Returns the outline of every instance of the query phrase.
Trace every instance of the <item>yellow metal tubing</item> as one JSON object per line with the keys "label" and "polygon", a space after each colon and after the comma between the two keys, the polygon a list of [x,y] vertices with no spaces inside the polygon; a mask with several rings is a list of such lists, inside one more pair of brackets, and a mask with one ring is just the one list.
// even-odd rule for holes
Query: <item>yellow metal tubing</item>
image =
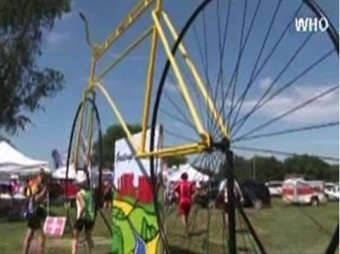
{"label": "yellow metal tubing", "polygon": [[155,12],[152,12],[152,16],[154,20],[158,33],[163,43],[164,48],[172,66],[175,75],[178,81],[178,85],[181,91],[192,117],[198,132],[198,133],[202,134],[205,133],[201,120],[197,112],[188,90],[179,69],[175,59],[172,53],[168,42],[159,20]]}
{"label": "yellow metal tubing", "polygon": [[114,32],[100,45],[96,51],[97,56],[100,57],[112,46],[114,42],[120,38],[126,31],[129,28],[133,25],[136,21],[151,5],[155,0],[140,0],[139,2],[126,18],[125,18]]}
{"label": "yellow metal tubing", "polygon": [[112,62],[98,75],[95,77],[94,78],[94,82],[98,82],[101,79],[111,70],[118,64],[133,50],[138,46],[152,33],[153,29],[153,27],[149,27],[151,28],[148,28],[146,32],[145,32],[132,44]]}
{"label": "yellow metal tubing", "polygon": [[95,85],[103,94],[107,100],[114,112],[126,135],[128,140],[134,149],[134,150],[138,152],[140,150],[133,140],[132,135],[128,128],[126,123],[123,117],[119,111],[118,108],[103,85],[101,83],[97,82]]}
{"label": "yellow metal tubing", "polygon": [[[184,43],[180,43],[179,47],[180,51],[194,78],[196,82],[195,82],[198,87],[214,118],[217,123],[218,123],[223,135],[229,139],[230,138],[229,131],[225,124],[224,125],[223,119],[220,114],[219,114],[215,104],[209,95],[202,81],[202,79],[195,65],[191,59],[188,53],[183,44]],[[170,31],[175,40],[177,40],[178,36],[178,35],[171,21],[168,16],[165,12],[162,12],[162,16]]]}
{"label": "yellow metal tubing", "polygon": [[153,84],[154,71],[156,54],[157,47],[158,41],[158,36],[157,32],[156,27],[153,27],[153,32],[151,48],[149,63],[148,73],[146,85],[143,114],[142,127],[141,149],[141,152],[144,152],[146,147],[146,135],[148,127],[148,124],[150,112],[150,108],[151,96]]}
{"label": "yellow metal tubing", "polygon": [[95,74],[96,66],[96,56],[94,55],[92,56],[91,65],[90,74],[89,87],[90,91],[92,89],[93,91],[93,79]]}
{"label": "yellow metal tubing", "polygon": [[192,143],[187,145],[179,146],[175,147],[163,148],[153,151],[149,151],[142,153],[137,153],[136,157],[141,158],[147,158],[153,156],[161,158],[164,157],[169,157],[179,155],[188,155],[192,154],[201,153],[207,150],[207,146],[203,144],[199,143]]}
{"label": "yellow metal tubing", "polygon": [[162,9],[163,4],[163,0],[157,0],[156,7],[156,12],[160,12]]}

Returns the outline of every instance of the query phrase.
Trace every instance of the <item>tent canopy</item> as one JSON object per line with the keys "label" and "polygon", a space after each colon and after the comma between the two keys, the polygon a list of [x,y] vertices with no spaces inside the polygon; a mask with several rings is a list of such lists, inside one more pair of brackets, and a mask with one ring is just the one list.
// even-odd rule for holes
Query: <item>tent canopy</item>
{"label": "tent canopy", "polygon": [[[52,176],[55,179],[66,179],[66,166],[63,166],[53,171]],[[98,182],[99,173],[97,167],[93,168],[90,170],[92,182],[96,185]],[[69,167],[68,179],[73,180],[75,180],[77,176],[74,164],[71,164]],[[112,178],[113,173],[109,171],[103,171],[102,173],[103,177],[110,178]]]}
{"label": "tent canopy", "polygon": [[[53,170],[52,177],[55,179],[66,179],[66,170],[67,170],[66,166],[64,166],[59,168],[54,171]],[[72,180],[76,179],[76,172],[73,164],[69,166],[68,179]]]}
{"label": "tent canopy", "polygon": [[46,161],[35,160],[28,157],[24,155],[20,152],[4,141],[0,141],[0,173],[23,174],[27,174],[34,173],[38,172],[41,167],[48,171],[48,162]]}
{"label": "tent canopy", "polygon": [[203,181],[207,181],[209,180],[209,176],[205,175],[198,171],[193,167],[189,164],[185,164],[185,165],[179,167],[179,169],[168,176],[168,180],[169,182],[174,181],[179,181],[181,178],[182,173],[186,172],[188,175],[188,180],[191,181],[196,182]]}

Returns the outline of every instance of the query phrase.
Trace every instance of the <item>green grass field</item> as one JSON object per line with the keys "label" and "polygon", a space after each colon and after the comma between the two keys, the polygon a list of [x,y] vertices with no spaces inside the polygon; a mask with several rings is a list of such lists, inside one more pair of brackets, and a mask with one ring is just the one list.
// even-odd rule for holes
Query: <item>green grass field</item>
{"label": "green grass field", "polygon": [[[273,200],[273,207],[257,211],[253,209],[247,209],[246,212],[252,222],[264,245],[267,253],[290,253],[294,254],[311,253],[323,253],[328,243],[338,221],[338,216],[339,210],[338,203],[330,203],[316,207],[306,207],[284,206],[280,200]],[[226,237],[223,232],[221,212],[215,209],[211,214],[211,218],[208,232],[207,229],[208,215],[206,210],[193,209],[192,215],[191,226],[192,236],[187,239],[183,237],[183,229],[176,210],[175,206],[167,218],[167,225],[166,229],[169,243],[173,253],[227,253],[225,245],[223,241]],[[2,222],[0,228],[0,253],[7,254],[22,253],[22,241],[26,231],[25,222]],[[98,217],[94,232],[94,238],[97,244],[95,253],[110,253],[110,238],[109,233],[100,217]],[[47,239],[47,254],[57,254],[70,253],[70,233],[67,231],[63,239]],[[252,241],[248,233],[243,230],[239,222],[237,226],[238,230],[237,237],[239,253],[256,253],[252,247]],[[85,248],[80,252],[86,254]],[[58,214],[63,214],[59,208]],[[239,215],[237,221],[240,222]],[[110,217],[108,213],[106,217]]]}

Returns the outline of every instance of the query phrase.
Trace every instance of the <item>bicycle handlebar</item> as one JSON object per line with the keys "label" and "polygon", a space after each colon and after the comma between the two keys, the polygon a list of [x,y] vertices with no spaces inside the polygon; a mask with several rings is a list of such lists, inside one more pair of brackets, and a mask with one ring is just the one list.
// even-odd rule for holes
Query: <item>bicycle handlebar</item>
{"label": "bicycle handlebar", "polygon": [[94,45],[91,40],[90,35],[90,31],[88,22],[84,14],[80,11],[79,13],[80,17],[84,23],[85,25],[86,41],[88,45],[92,48],[94,48]]}

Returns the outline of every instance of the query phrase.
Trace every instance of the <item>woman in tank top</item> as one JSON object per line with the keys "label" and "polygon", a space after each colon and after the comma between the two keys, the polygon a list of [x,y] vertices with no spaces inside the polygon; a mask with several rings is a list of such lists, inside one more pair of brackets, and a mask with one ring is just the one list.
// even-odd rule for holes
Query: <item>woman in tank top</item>
{"label": "woman in tank top", "polygon": [[86,175],[84,171],[78,171],[76,181],[79,189],[76,195],[77,215],[77,219],[74,226],[73,232],[74,238],[72,244],[72,254],[76,254],[78,250],[79,238],[80,234],[83,229],[85,230],[85,238],[88,246],[89,252],[91,254],[94,247],[94,244],[92,238],[92,232],[94,224],[95,212],[92,192],[89,187]]}

